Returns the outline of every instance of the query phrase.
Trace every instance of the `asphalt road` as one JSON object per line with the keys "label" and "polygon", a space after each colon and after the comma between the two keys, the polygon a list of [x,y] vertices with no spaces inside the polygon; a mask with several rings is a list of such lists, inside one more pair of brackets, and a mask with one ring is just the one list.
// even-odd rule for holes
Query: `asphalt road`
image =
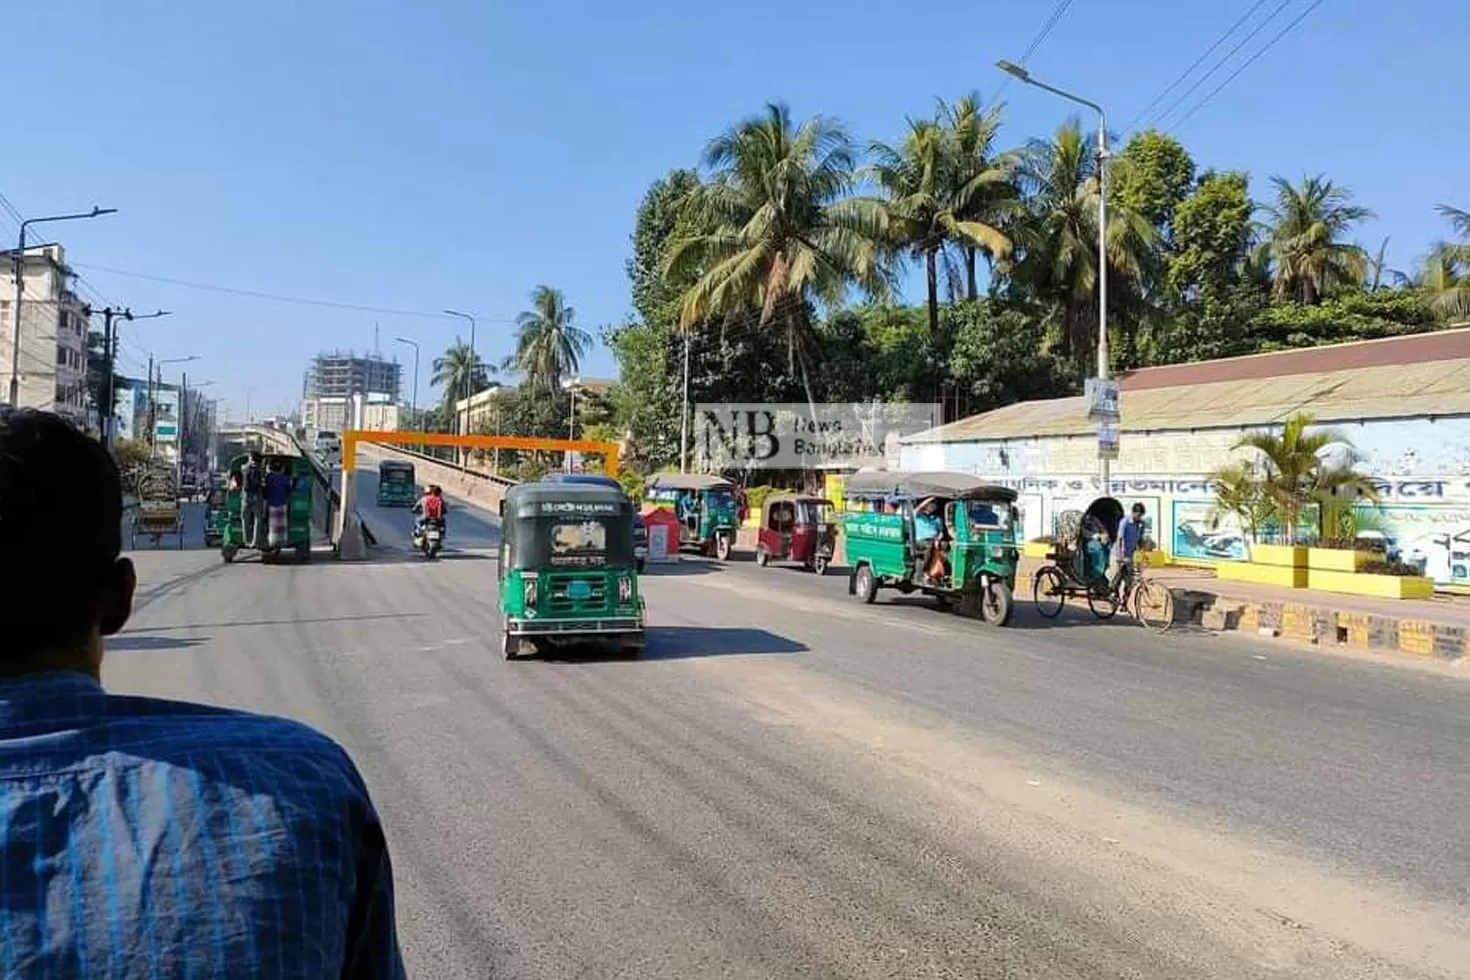
{"label": "asphalt road", "polygon": [[652,628],[645,660],[501,660],[495,652],[494,520],[454,508],[445,560],[427,564],[406,551],[410,514],[372,510],[368,474],[357,499],[392,549],[368,564],[222,565],[213,552],[137,552],[143,587],[133,624],[111,643],[104,679],[115,689],[200,699],[289,715],[326,729],[354,753],[383,810],[398,875],[401,933],[412,974],[424,977],[1144,977],[1465,977],[1470,959],[1470,765],[1470,685],[1465,680],[1195,633],[1157,638],[1125,624],[1070,617],[1048,625],[1023,608],[1013,628],[997,630],[910,602],[864,606],[847,596],[842,577],[690,560],[644,577]]}

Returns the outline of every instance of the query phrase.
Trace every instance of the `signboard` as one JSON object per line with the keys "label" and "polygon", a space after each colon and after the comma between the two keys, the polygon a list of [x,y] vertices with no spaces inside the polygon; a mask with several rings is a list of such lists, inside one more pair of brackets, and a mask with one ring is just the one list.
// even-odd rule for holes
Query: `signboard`
{"label": "signboard", "polygon": [[1118,458],[1119,452],[1119,435],[1116,425],[1105,422],[1099,426],[1098,435],[1098,455],[1099,459],[1113,460]]}
{"label": "signboard", "polygon": [[1121,419],[1119,383],[1113,379],[1088,378],[1085,382],[1085,392],[1088,408],[1088,420],[1115,423]]}

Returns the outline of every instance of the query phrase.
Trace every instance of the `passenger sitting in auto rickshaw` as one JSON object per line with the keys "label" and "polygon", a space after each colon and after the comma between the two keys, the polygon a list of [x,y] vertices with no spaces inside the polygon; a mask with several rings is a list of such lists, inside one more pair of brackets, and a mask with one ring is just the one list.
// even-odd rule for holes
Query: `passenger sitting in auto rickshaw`
{"label": "passenger sitting in auto rickshaw", "polygon": [[914,541],[920,552],[920,558],[917,567],[929,581],[943,576],[943,541],[945,532],[940,501],[936,498],[930,497],[921,502],[914,510]]}

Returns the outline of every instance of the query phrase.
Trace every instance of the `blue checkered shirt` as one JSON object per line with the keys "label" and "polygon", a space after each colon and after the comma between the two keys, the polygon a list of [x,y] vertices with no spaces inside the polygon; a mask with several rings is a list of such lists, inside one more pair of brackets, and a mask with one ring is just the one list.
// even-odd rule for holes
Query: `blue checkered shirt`
{"label": "blue checkered shirt", "polygon": [[0,682],[0,971],[0,977],[171,980],[178,978],[399,978],[404,976],[396,935],[391,871],[383,832],[364,784],[345,751],[320,733],[291,721],[200,705],[106,694],[96,681],[79,673],[53,673]]}

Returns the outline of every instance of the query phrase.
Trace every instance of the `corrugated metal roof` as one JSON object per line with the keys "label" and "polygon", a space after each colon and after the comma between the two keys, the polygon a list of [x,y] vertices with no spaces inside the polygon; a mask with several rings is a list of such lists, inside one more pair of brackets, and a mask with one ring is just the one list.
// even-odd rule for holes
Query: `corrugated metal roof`
{"label": "corrugated metal roof", "polygon": [[[1244,427],[1279,423],[1291,415],[1302,411],[1325,423],[1365,419],[1470,415],[1470,358],[1407,364],[1397,364],[1315,373],[1130,390],[1125,380],[1121,397],[1122,432]],[[1047,436],[1088,435],[1097,429],[1086,417],[1086,400],[1080,396],[1019,403],[916,434],[902,441],[906,444],[983,441]]]}

